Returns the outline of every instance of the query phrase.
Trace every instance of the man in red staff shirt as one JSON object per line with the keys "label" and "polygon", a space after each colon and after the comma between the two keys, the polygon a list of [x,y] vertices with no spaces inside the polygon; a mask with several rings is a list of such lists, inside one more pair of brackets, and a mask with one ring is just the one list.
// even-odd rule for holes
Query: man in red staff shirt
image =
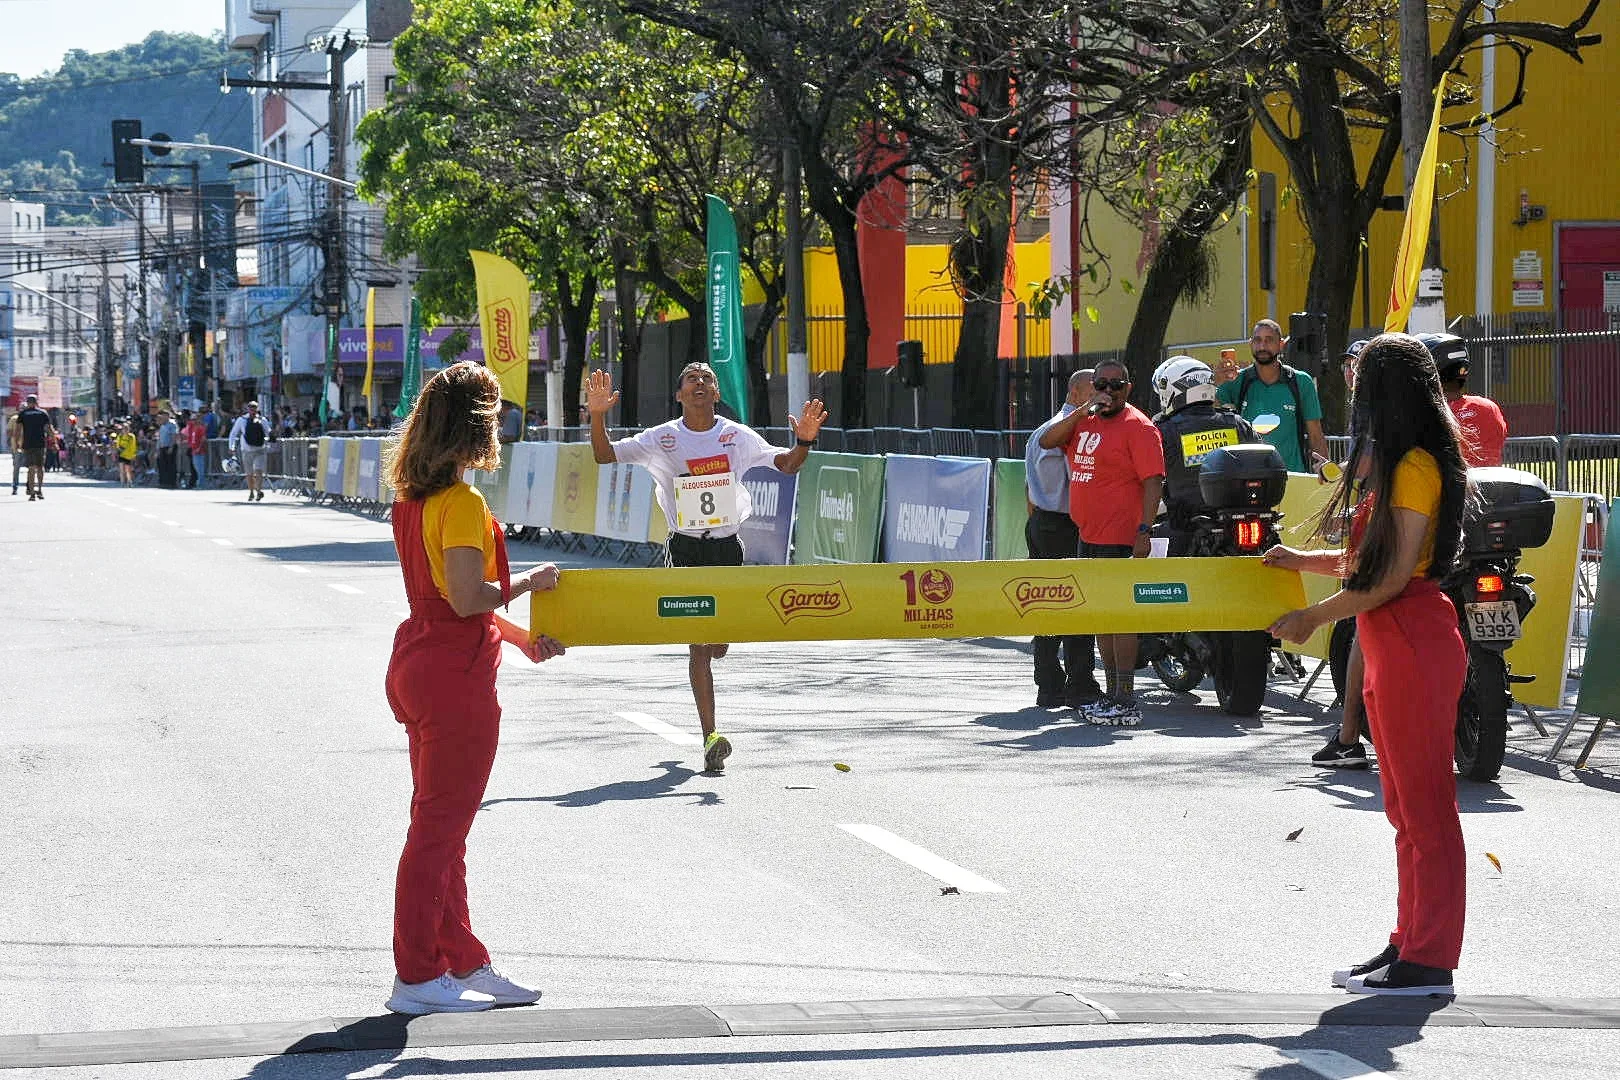
{"label": "man in red staff shirt", "polygon": [[1467,467],[1501,466],[1508,432],[1504,416],[1495,402],[1489,398],[1464,393],[1470,368],[1470,360],[1465,342],[1455,334],[1421,334],[1420,339],[1429,350],[1435,361],[1445,398],[1461,430],[1461,452]]}
{"label": "man in red staff shirt", "polygon": [[[1127,368],[1117,361],[1106,361],[1096,366],[1089,403],[1043,431],[1039,441],[1042,448],[1064,447],[1070,471],[1070,514],[1079,529],[1079,556],[1093,558],[1145,558],[1150,553],[1150,532],[1159,504],[1166,469],[1160,434],[1150,418],[1127,402],[1133,385]],[[1134,727],[1142,718],[1133,696],[1138,640],[1134,633],[1097,636],[1106,672],[1106,691],[1102,700],[1084,711],[1091,724]]]}

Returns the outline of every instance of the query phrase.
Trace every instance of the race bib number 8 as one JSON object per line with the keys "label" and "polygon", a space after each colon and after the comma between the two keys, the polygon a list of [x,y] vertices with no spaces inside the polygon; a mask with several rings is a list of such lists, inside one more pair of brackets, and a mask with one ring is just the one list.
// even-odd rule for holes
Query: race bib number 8
{"label": "race bib number 8", "polygon": [[678,530],[722,528],[737,525],[737,499],[734,475],[730,471],[708,475],[676,477],[674,482],[676,501],[676,526]]}

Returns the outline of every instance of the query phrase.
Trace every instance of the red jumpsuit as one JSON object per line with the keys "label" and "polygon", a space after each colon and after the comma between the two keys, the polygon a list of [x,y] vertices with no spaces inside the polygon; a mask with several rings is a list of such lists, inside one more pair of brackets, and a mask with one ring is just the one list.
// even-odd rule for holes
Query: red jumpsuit
{"label": "red jumpsuit", "polygon": [[1357,617],[1357,633],[1364,659],[1363,695],[1370,729],[1378,751],[1378,767],[1387,818],[1395,828],[1398,877],[1397,925],[1390,938],[1403,961],[1448,970],[1457,968],[1464,930],[1466,866],[1453,767],[1453,745],[1457,705],[1466,675],[1466,653],[1453,603],[1430,578],[1414,578],[1397,597]]}
{"label": "red jumpsuit", "polygon": [[[393,947],[398,978],[404,983],[425,983],[446,972],[473,969],[489,963],[489,954],[471,931],[466,890],[465,841],[481,803],[495,755],[500,715],[495,686],[502,639],[492,612],[459,617],[435,584],[423,542],[423,500],[394,502],[393,529],[411,613],[397,630],[386,680],[388,700],[397,720],[406,727],[413,784],[409,829],[397,872]],[[503,597],[510,597],[510,575],[502,530],[491,520]]]}

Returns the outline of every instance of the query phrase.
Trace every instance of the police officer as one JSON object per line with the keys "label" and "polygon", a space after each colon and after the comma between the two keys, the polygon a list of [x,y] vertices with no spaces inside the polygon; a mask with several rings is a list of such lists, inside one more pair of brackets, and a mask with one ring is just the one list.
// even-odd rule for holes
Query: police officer
{"label": "police officer", "polygon": [[1217,389],[1211,368],[1191,356],[1177,355],[1162,363],[1153,375],[1152,384],[1160,399],[1162,412],[1154,419],[1163,443],[1166,472],[1164,495],[1170,541],[1170,556],[1189,554],[1194,517],[1209,510],[1201,495],[1198,480],[1202,460],[1209,452],[1220,447],[1256,441],[1256,432],[1246,419],[1216,406]]}

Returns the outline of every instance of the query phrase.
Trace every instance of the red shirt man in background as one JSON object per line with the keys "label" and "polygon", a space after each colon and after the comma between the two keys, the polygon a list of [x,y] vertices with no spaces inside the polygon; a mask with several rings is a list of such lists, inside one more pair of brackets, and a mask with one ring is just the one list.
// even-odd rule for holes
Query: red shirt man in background
{"label": "red shirt man in background", "polygon": [[[1064,446],[1070,473],[1070,515],[1079,529],[1079,556],[1093,558],[1145,558],[1150,552],[1150,532],[1159,504],[1165,473],[1161,436],[1149,417],[1127,402],[1133,385],[1124,364],[1107,360],[1096,367],[1089,403],[1043,431],[1039,444],[1046,449]],[[1084,711],[1094,725],[1133,726],[1140,722],[1140,712],[1134,700],[1134,676],[1138,645],[1135,633],[1096,636],[1105,667],[1106,691],[1102,700]]]}
{"label": "red shirt man in background", "polygon": [[1462,430],[1461,451],[1467,467],[1501,466],[1508,431],[1504,416],[1495,402],[1488,397],[1464,394],[1470,366],[1466,345],[1461,338],[1450,334],[1427,334],[1419,336],[1435,360],[1446,401]]}

